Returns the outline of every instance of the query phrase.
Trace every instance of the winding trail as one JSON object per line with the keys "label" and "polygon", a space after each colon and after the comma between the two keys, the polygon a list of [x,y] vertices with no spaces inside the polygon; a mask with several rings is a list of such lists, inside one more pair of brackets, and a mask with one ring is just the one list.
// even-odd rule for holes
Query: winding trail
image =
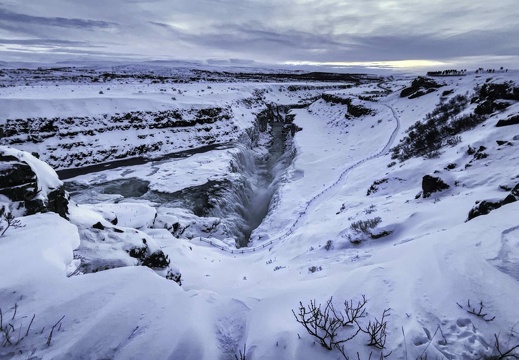
{"label": "winding trail", "polygon": [[[264,244],[258,246],[236,249],[231,249],[220,245],[204,238],[199,238],[198,240],[220,249],[229,253],[236,254],[252,253],[266,248],[270,246],[275,242],[285,239],[293,233],[310,208],[314,204],[325,195],[342,186],[344,180],[349,173],[361,165],[369,161],[387,154],[393,143],[400,129],[400,120],[395,109],[391,106],[383,103],[378,103],[390,109],[396,124],[395,127],[385,145],[382,149],[375,153],[350,165],[346,168],[345,168],[336,181],[331,184],[319,193],[306,202],[306,204],[303,209],[294,221],[288,230],[283,234],[271,240]],[[389,90],[378,84],[379,87],[387,91]]]}

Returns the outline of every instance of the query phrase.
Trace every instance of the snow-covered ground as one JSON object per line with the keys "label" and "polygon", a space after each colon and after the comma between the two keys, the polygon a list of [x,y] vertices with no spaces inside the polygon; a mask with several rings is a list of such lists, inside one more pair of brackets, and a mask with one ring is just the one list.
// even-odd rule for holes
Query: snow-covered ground
{"label": "snow-covered ground", "polygon": [[[478,200],[504,199],[519,181],[517,150],[519,130],[516,125],[495,128],[496,122],[519,112],[517,101],[473,129],[462,133],[457,145],[444,147],[437,158],[418,157],[394,164],[389,149],[406,135],[406,129],[435,108],[440,98],[469,93],[486,82],[519,84],[519,72],[434,78],[445,85],[438,90],[415,99],[400,98],[400,90],[411,83],[414,77],[388,78],[381,83],[369,82],[349,89],[287,90],[288,83],[228,83],[175,85],[175,90],[160,91],[162,85],[110,84],[110,91],[98,84],[19,86],[0,88],[0,123],[8,118],[86,116],[172,108],[189,110],[214,106],[230,108],[229,128],[238,127],[231,136],[214,134],[223,144],[238,142],[245,133],[255,161],[268,157],[268,135],[254,133],[256,117],[268,103],[291,104],[313,98],[309,107],[290,110],[299,129],[288,145],[295,158],[272,172],[276,187],[265,219],[252,233],[250,247],[237,249],[220,226],[218,217],[201,218],[185,209],[164,207],[149,199],[96,192],[99,186],[123,179],[134,178],[148,183],[148,189],[169,194],[214,181],[233,180],[243,169],[243,148],[225,147],[179,159],[162,160],[83,175],[71,180],[84,187],[70,205],[70,222],[51,212],[21,217],[19,226],[8,229],[0,239],[0,308],[3,317],[0,334],[0,359],[234,359],[246,345],[246,359],[337,359],[388,355],[395,359],[480,359],[503,353],[519,344],[519,221],[519,202],[514,202],[467,222],[468,213]],[[300,305],[323,304],[331,298],[336,309],[344,309],[344,301],[356,303],[366,296],[366,316],[358,320],[364,331],[386,312],[384,349],[367,345],[371,338],[363,331],[344,345],[343,352],[325,349],[295,319]],[[161,249],[182,274],[182,287],[144,266],[137,266],[126,256],[127,246],[138,246],[144,239],[151,250]],[[373,111],[362,117],[346,117],[347,106],[318,97],[324,93],[348,99]],[[420,195],[423,175],[438,176],[451,187],[426,198]],[[93,273],[78,271],[81,257],[120,264],[114,268]],[[358,239],[352,224],[379,218],[373,233],[386,236]],[[355,334],[355,326],[339,327],[336,340]],[[21,143],[19,149],[44,153],[41,144]],[[475,161],[469,149],[484,146],[487,156]],[[108,231],[90,230],[98,222]],[[252,188],[256,193],[262,185],[254,181]],[[376,93],[375,101],[361,100]],[[173,152],[174,146],[157,154]],[[204,143],[191,143],[195,149]],[[255,97],[254,103],[242,102]]]}

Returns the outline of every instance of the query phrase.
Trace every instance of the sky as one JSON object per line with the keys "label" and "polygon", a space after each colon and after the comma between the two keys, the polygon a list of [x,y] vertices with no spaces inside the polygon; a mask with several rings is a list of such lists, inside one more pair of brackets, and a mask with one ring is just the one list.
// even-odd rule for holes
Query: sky
{"label": "sky", "polygon": [[516,0],[309,0],[44,0],[32,1],[0,0],[0,61],[22,61],[117,60],[193,60],[219,64],[275,64],[340,66],[345,65],[404,67],[466,68],[502,66],[519,69],[519,7]]}

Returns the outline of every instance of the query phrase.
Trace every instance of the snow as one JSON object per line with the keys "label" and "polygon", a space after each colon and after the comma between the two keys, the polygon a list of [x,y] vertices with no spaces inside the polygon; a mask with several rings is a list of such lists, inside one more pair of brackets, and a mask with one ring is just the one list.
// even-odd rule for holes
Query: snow
{"label": "snow", "polygon": [[117,219],[117,225],[137,229],[145,229],[151,227],[156,215],[156,209],[145,204],[134,203],[104,204],[99,204],[92,206],[85,205],[84,208],[93,210],[105,214],[105,217]]}
{"label": "snow", "polygon": [[[460,144],[442,149],[440,157],[432,159],[414,158],[390,167],[389,147],[396,144],[409,126],[436,107],[443,89],[455,89],[454,94],[464,94],[491,77],[493,82],[519,81],[517,72],[442,78],[447,84],[437,92],[412,100],[398,97],[399,90],[413,79],[409,76],[386,81],[383,85],[395,91],[375,102],[361,101],[362,105],[374,109],[376,114],[345,120],[343,107],[316,100],[308,108],[292,110],[297,125],[303,129],[292,139],[296,154],[286,170],[279,174],[279,185],[266,218],[252,234],[252,245],[243,253],[231,246],[223,233],[205,233],[201,230],[219,219],[196,217],[187,210],[156,207],[152,202],[118,197],[97,199],[89,204],[71,204],[69,222],[54,214],[39,214],[20,218],[24,227],[9,229],[0,240],[0,309],[10,317],[16,303],[20,317],[36,315],[33,332],[19,344],[19,353],[11,347],[0,347],[0,355],[22,359],[32,352],[40,358],[69,359],[111,358],[116,359],[232,359],[246,343],[248,359],[338,359],[340,353],[323,349],[296,321],[291,311],[313,299],[324,304],[332,295],[337,308],[349,299],[367,298],[368,318],[360,320],[363,325],[389,308],[385,354],[392,353],[389,358],[417,358],[425,354],[430,358],[469,359],[489,356],[493,350],[495,334],[515,345],[519,310],[515,301],[519,296],[519,205],[518,201],[467,222],[467,214],[476,201],[507,196],[501,185],[514,186],[518,181],[515,125],[496,129],[495,122],[519,111],[517,103],[463,135]],[[171,192],[203,184],[212,179],[231,179],[230,163],[236,159],[236,148],[222,148],[180,159],[171,159],[83,175],[73,180],[88,187],[130,177],[148,181],[152,190]],[[84,231],[97,222],[128,231],[127,238],[109,238],[92,246],[92,255],[123,258],[125,246],[146,239],[153,248],[163,250],[182,274],[182,287],[143,266],[127,266],[89,274],[67,277],[77,265],[72,251],[87,243]],[[278,91],[280,84],[233,84],[232,94],[224,94],[229,84],[211,84],[213,95],[201,99],[195,95],[205,84],[183,84],[176,87],[186,90],[184,107],[233,101],[256,88],[273,90],[264,94],[269,100],[290,103],[301,93],[288,95]],[[376,230],[392,231],[389,236],[355,245],[348,240],[353,222],[378,217],[382,219]],[[2,90],[10,102],[18,98],[44,108],[38,97],[65,99],[63,85],[53,93],[42,93],[42,89],[17,87]],[[451,188],[427,198],[414,198],[421,190],[421,178],[427,174],[441,177]],[[377,359],[381,351],[366,346],[367,338],[362,333],[346,345],[349,356],[367,358],[372,351]],[[237,105],[232,110],[242,132],[251,128],[255,110]],[[375,83],[331,92],[337,95],[351,98],[379,89]],[[159,94],[141,100],[116,103],[125,109],[157,106]],[[73,99],[60,110],[54,102],[47,111],[83,114],[85,108]],[[26,153],[22,153],[40,177],[50,179],[50,168]],[[110,86],[110,100],[137,90],[138,84]],[[485,146],[490,157],[475,161],[466,151],[468,147]],[[478,311],[480,301],[492,322],[466,312],[468,300]],[[175,237],[168,229],[175,222],[192,225],[183,235]],[[45,345],[51,328],[64,314],[63,327],[53,335],[51,346]],[[74,85],[74,96],[82,97],[98,89]],[[379,179],[386,179],[371,196],[365,193]],[[27,328],[28,318],[16,321],[15,327]],[[496,140],[512,140],[513,146],[498,146]],[[445,169],[450,162],[458,165],[452,170]],[[227,251],[211,246],[211,242],[223,246]],[[91,111],[106,111],[103,104]],[[25,116],[35,110],[27,107]],[[59,184],[47,183],[50,189]]]}
{"label": "snow", "polygon": [[187,158],[173,159],[162,161],[156,161],[144,165],[132,166],[79,176],[74,178],[74,182],[81,184],[100,184],[123,178],[133,177],[149,181],[149,189],[164,193],[174,193],[188,187],[203,185],[209,180],[223,180],[231,176],[229,166],[230,161],[237,150],[233,149],[218,150],[207,153],[195,154]]}
{"label": "snow", "polygon": [[48,164],[28,153],[11,147],[0,146],[0,151],[7,156],[13,156],[28,164],[36,175],[38,179],[39,192],[39,196],[46,196],[50,191],[58,188],[63,185],[56,173]]}

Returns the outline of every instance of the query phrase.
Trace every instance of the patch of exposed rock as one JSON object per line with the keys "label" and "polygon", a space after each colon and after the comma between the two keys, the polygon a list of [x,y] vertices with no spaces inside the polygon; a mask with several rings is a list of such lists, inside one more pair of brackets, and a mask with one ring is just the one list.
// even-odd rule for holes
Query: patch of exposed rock
{"label": "patch of exposed rock", "polygon": [[428,198],[432,193],[436,192],[440,192],[442,191],[450,188],[450,186],[444,182],[441,178],[437,177],[434,177],[430,175],[425,175],[422,180],[422,193],[424,198]]}
{"label": "patch of exposed rock", "polygon": [[64,189],[63,184],[59,179],[56,173],[49,165],[26,152],[7,147],[0,146],[0,195],[4,196],[3,202],[9,207],[11,212],[18,216],[30,215],[49,211],[57,213],[64,218],[68,218],[68,195]]}
{"label": "patch of exposed rock", "polygon": [[479,216],[488,214],[492,211],[497,209],[505,205],[515,202],[519,200],[519,182],[510,192],[505,198],[500,200],[496,199],[485,200],[477,202],[475,206],[470,210],[468,215],[467,222]]}
{"label": "patch of exposed rock", "polygon": [[418,77],[412,81],[411,86],[403,89],[400,94],[400,97],[408,97],[409,99],[413,99],[427,94],[435,91],[444,85],[439,84],[432,79],[425,77]]}

